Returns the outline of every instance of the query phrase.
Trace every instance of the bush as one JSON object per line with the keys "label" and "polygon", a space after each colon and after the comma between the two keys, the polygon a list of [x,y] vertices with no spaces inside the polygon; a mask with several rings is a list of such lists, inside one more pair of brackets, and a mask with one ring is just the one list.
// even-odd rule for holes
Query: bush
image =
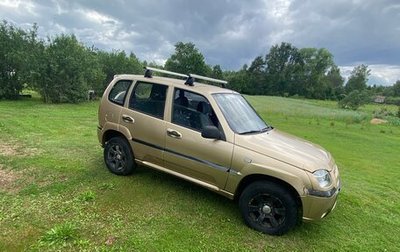
{"label": "bush", "polygon": [[376,118],[383,119],[387,117],[388,116],[395,116],[393,112],[389,110],[385,107],[382,108],[378,110],[374,111],[373,112],[373,117]]}
{"label": "bush", "polygon": [[385,102],[387,104],[392,104],[400,106],[400,97],[386,97]]}
{"label": "bush", "polygon": [[400,106],[398,106],[397,117],[399,117],[400,119]]}
{"label": "bush", "polygon": [[368,102],[370,98],[370,96],[368,93],[368,92],[363,91],[361,92],[357,90],[353,90],[355,91],[350,92],[347,96],[338,102],[338,104],[340,108],[356,110],[361,106],[362,106]]}

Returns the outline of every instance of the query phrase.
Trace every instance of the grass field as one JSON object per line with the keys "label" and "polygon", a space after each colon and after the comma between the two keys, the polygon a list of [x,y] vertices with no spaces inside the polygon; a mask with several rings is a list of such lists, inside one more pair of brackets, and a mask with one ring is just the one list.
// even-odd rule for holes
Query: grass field
{"label": "grass field", "polygon": [[[242,221],[238,208],[234,203],[205,189],[165,174],[141,167],[133,176],[121,177],[110,174],[103,163],[102,150],[97,141],[96,134],[98,102],[76,105],[46,105],[35,99],[19,101],[0,101],[0,251],[17,251],[21,250],[48,251],[60,250],[65,251],[252,251],[400,251],[400,215],[400,128],[395,118],[388,118],[393,123],[372,126],[369,122],[373,111],[381,109],[379,105],[369,105],[356,112],[339,110],[333,102],[255,96],[247,97],[263,118],[277,128],[320,144],[332,153],[340,168],[343,184],[337,207],[327,218],[319,222],[300,225],[286,235],[278,237],[264,235],[247,228]],[[396,107],[386,107],[391,111],[396,111]]]}

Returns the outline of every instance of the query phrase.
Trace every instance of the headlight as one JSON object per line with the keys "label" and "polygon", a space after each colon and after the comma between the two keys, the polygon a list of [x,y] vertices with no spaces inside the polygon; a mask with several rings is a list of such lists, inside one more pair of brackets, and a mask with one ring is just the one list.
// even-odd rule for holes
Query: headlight
{"label": "headlight", "polygon": [[320,169],[322,170],[318,170],[313,173],[314,176],[318,182],[320,187],[322,188],[327,187],[331,185],[331,178],[329,172],[326,170]]}

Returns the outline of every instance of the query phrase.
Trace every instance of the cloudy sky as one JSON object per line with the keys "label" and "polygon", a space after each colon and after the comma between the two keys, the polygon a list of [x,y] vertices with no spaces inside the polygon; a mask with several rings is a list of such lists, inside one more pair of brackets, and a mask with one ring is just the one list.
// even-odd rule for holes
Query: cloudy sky
{"label": "cloudy sky", "polygon": [[299,48],[306,47],[326,48],[334,55],[336,64],[341,67],[343,76],[347,76],[355,65],[366,64],[371,68],[370,84],[390,85],[400,78],[400,0],[394,0],[259,0],[242,1],[238,0],[125,0],[104,1],[97,0],[0,0],[0,18],[20,27],[29,28],[34,23],[38,23],[40,36],[45,37],[63,33],[74,33],[84,44],[106,50],[117,49],[135,53],[141,60],[154,61],[161,64],[174,52],[174,44],[179,41],[195,43],[206,59],[207,63],[212,65],[219,64],[223,69],[237,70],[244,64],[249,64],[257,55],[265,55],[272,45],[283,42],[289,42]]}

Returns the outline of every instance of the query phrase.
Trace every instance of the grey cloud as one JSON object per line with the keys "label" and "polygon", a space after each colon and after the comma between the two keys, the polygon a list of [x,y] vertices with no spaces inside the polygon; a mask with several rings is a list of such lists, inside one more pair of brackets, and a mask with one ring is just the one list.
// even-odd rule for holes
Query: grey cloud
{"label": "grey cloud", "polygon": [[[226,69],[239,69],[244,63],[249,64],[257,55],[265,55],[272,45],[284,41],[289,42],[298,47],[325,47],[333,53],[337,64],[345,66],[353,66],[360,63],[392,67],[400,66],[400,4],[395,0],[376,1],[344,0],[332,1],[316,0],[272,0],[268,1],[256,0],[251,1],[217,0],[192,1],[182,0],[161,0],[157,1],[143,0],[90,1],[80,0],[64,0],[42,1],[25,0],[17,9],[0,5],[0,16],[21,25],[38,22],[42,36],[73,32],[85,43],[107,50],[117,49],[134,52],[141,60],[163,62],[174,50],[173,46],[177,41],[194,42],[204,55],[209,64],[219,64]],[[395,78],[396,72],[391,71],[391,78],[382,77],[383,70],[377,70],[376,80],[382,81]],[[400,80],[400,72],[396,76]]]}

